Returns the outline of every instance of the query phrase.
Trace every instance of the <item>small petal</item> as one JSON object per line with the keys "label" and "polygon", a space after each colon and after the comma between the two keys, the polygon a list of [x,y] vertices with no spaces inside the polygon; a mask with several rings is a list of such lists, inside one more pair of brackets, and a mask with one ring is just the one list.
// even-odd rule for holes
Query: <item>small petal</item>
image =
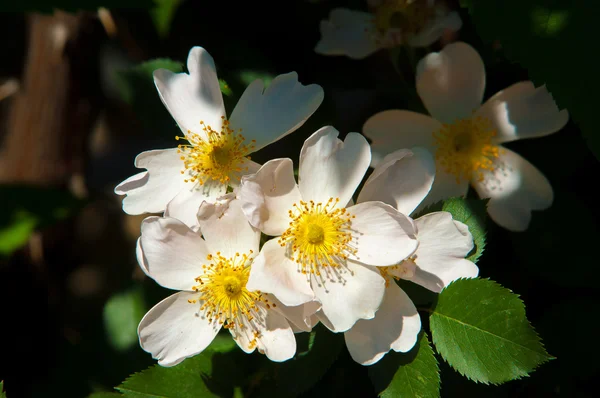
{"label": "small petal", "polygon": [[299,187],[302,197],[305,201],[312,200],[318,203],[325,203],[331,198],[339,198],[341,204],[348,203],[364,176],[369,166],[371,158],[369,145],[366,139],[358,133],[349,133],[343,142],[337,138],[339,134],[337,130],[329,125],[320,129],[305,141],[300,154],[299,175]]}
{"label": "small petal", "polygon": [[189,74],[183,73],[174,73],[165,69],[159,69],[153,72],[154,81],[162,101],[185,135],[190,131],[202,136],[204,135],[200,123],[202,121],[216,131],[221,131],[222,118],[225,114],[222,96],[213,58],[203,47],[193,47],[189,53],[187,63]]}
{"label": "small petal", "polygon": [[266,162],[257,173],[243,177],[241,186],[239,190],[239,196],[242,203],[242,208],[251,225],[259,229],[266,234],[274,236],[280,235],[288,228],[290,220],[288,214],[294,203],[298,203],[302,199],[294,178],[293,165],[291,159],[285,159],[276,159]]}
{"label": "small petal", "polygon": [[447,45],[440,53],[430,53],[417,64],[417,91],[424,104],[432,116],[441,122],[448,123],[471,116],[473,111],[481,105],[485,86],[485,71],[482,59],[474,48],[464,42],[458,42]]}
{"label": "small petal", "polygon": [[445,32],[454,32],[459,30],[462,26],[462,21],[458,13],[453,11],[453,12],[438,15],[433,19],[418,33],[408,39],[408,44],[413,47],[425,47],[429,46],[441,38]]}
{"label": "small petal", "polygon": [[146,213],[156,213],[164,211],[168,202],[187,186],[181,173],[183,165],[176,148],[163,150],[155,150],[143,152],[136,157],[135,166],[139,168],[146,168],[148,171],[137,174],[120,183],[115,189],[115,193],[128,196],[123,199],[123,210],[128,214],[134,215]]}
{"label": "small petal", "polygon": [[458,181],[456,176],[438,168],[436,171],[436,175],[428,195],[413,212],[415,214],[419,213],[427,207],[442,200],[443,200],[453,197],[461,197],[466,196],[469,186],[469,181],[463,178]]}
{"label": "small petal", "polygon": [[324,95],[323,89],[319,85],[313,84],[305,86],[299,83],[297,72],[291,72],[276,77],[265,91],[262,80],[256,80],[249,85],[239,100],[230,118],[231,128],[237,130],[242,128],[242,135],[248,140],[255,140],[253,151],[256,151],[280,139],[299,128],[313,114],[323,101]]}
{"label": "small petal", "polygon": [[394,152],[385,157],[383,162],[378,165],[369,177],[360,192],[357,202],[378,201],[394,206],[401,214],[410,215],[417,206],[422,202],[429,192],[434,181],[435,173],[435,162],[430,152],[422,148],[414,148],[411,150],[405,149]]}
{"label": "small petal", "polygon": [[284,316],[275,311],[271,310],[266,313],[266,324],[264,329],[260,330],[260,336],[258,339],[258,349],[266,355],[271,361],[278,362],[286,361],[294,356],[296,351],[296,340],[290,325]]}
{"label": "small petal", "polygon": [[191,291],[197,277],[202,273],[202,265],[209,252],[203,239],[196,233],[180,221],[172,218],[149,217],[142,221],[141,230],[141,246],[145,257],[148,274],[158,283],[166,288]]}
{"label": "small petal", "polygon": [[398,352],[408,352],[416,343],[421,327],[420,317],[413,303],[408,296],[398,287],[394,281],[390,281],[385,293],[381,306],[373,319],[365,320],[360,320],[348,331],[344,335],[348,350],[355,361],[363,365],[371,365],[377,362],[391,349]]}
{"label": "small petal", "polygon": [[559,110],[551,95],[544,86],[535,88],[532,82],[526,81],[514,84],[506,89],[499,92],[492,97],[476,112],[475,116],[490,120],[497,134],[494,140],[498,143],[510,142],[519,139],[539,137],[554,133],[563,128],[569,120],[569,113],[565,110]]}
{"label": "small petal", "polygon": [[321,38],[315,48],[315,52],[324,55],[345,55],[353,59],[361,59],[370,55],[379,49],[376,39],[376,29],[374,23],[374,16],[368,13],[341,8],[335,8],[330,13],[329,20],[322,20],[320,26]]}
{"label": "small petal", "polygon": [[240,201],[236,199],[224,200],[218,203],[213,203],[205,202],[201,205],[198,217],[200,228],[206,241],[206,245],[211,253],[220,252],[223,257],[231,258],[238,254],[248,254],[251,249],[255,255],[258,254],[260,237],[260,232],[249,224],[245,216],[242,211]]}
{"label": "small petal", "polygon": [[400,213],[392,207],[381,202],[363,202],[348,208],[348,212],[356,218],[352,218],[353,244],[357,252],[349,257],[364,264],[379,266],[390,266],[398,263],[414,253],[417,248],[416,230],[411,219]]}
{"label": "small petal", "polygon": [[412,260],[416,265],[413,277],[406,278],[434,292],[438,293],[451,282],[460,278],[472,278],[478,275],[478,267],[472,262],[465,259],[474,246],[472,235],[468,230],[467,226],[453,219],[451,214],[447,212],[433,212],[425,215],[415,220],[418,232],[419,246],[415,254],[416,259]]}
{"label": "small petal", "polygon": [[415,147],[421,147],[434,151],[434,142],[433,133],[438,130],[442,129],[442,124],[429,116],[410,111],[402,110],[388,110],[376,114],[368,119],[363,128],[363,134],[367,137],[372,140],[371,146],[372,154],[371,166],[376,167],[383,159],[387,155],[399,149],[409,149]]}
{"label": "small petal", "polygon": [[[322,305],[322,310],[316,314],[324,324],[334,332],[343,332],[349,329],[360,319],[372,319],[379,307],[385,291],[385,281],[376,267],[362,265],[348,260],[344,269],[340,266],[335,269],[337,280],[331,278],[324,280],[311,273],[311,285],[318,299]],[[325,318],[320,317],[321,311]]]}
{"label": "small petal", "polygon": [[247,288],[251,291],[256,290],[274,295],[278,299],[284,304],[290,306],[297,306],[312,301],[315,297],[306,275],[299,271],[299,266],[293,261],[286,256],[286,249],[279,244],[277,238],[268,241],[264,244],[258,256],[254,259],[247,284]]}
{"label": "small petal", "polygon": [[210,180],[201,186],[197,186],[191,189],[182,189],[167,205],[164,216],[175,218],[183,222],[191,228],[197,230],[199,226],[197,216],[198,210],[201,204],[206,201],[212,202],[226,193],[227,185],[216,181]]}
{"label": "small petal", "polygon": [[543,210],[551,206],[553,199],[553,191],[549,182],[537,168],[519,155],[505,148],[501,148],[500,156],[497,160],[493,171],[484,173],[483,181],[472,181],[473,186],[481,198],[491,198],[487,206],[489,216],[499,225],[509,230],[517,232],[526,230],[531,219],[531,210]]}
{"label": "small petal", "polygon": [[181,362],[185,359],[200,353],[211,343],[221,327],[217,320],[210,323],[207,318],[198,313],[200,303],[191,304],[188,300],[197,299],[197,294],[185,292],[180,292],[166,298],[151,309],[144,317],[137,328],[141,347],[146,351],[152,354],[153,358],[158,359],[158,363],[163,366],[174,366]]}

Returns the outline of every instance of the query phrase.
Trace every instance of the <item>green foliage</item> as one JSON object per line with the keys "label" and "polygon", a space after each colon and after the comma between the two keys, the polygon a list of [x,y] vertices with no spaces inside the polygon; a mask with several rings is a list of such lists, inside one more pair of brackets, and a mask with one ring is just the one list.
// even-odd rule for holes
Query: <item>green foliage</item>
{"label": "green foliage", "polygon": [[168,36],[171,25],[177,9],[183,0],[155,0],[156,5],[150,12],[153,22],[158,33],[161,38],[164,38]]}
{"label": "green foliage", "polygon": [[34,231],[48,226],[65,219],[81,208],[84,202],[76,198],[67,191],[58,189],[24,185],[5,185],[0,187],[0,204],[2,211],[0,218],[0,257],[8,256],[27,242]]}
{"label": "green foliage", "polygon": [[517,295],[490,279],[460,279],[452,283],[440,293],[437,304],[430,317],[430,325],[433,341],[437,350],[448,363],[460,373],[468,378],[478,382],[497,384],[526,376],[538,366],[552,358],[545,350],[539,337],[526,318],[524,305]]}
{"label": "green foliage", "polygon": [[436,398],[440,396],[440,380],[438,364],[426,333],[422,332],[418,342],[409,353],[396,353],[392,351],[376,364],[369,368],[369,376],[379,396],[386,398],[403,397]]}
{"label": "green foliage", "polygon": [[6,394],[4,392],[3,381],[0,381],[0,398],[6,398]]}
{"label": "green foliage", "polygon": [[594,94],[600,90],[600,81],[594,78],[596,71],[595,62],[588,62],[585,57],[593,56],[598,46],[594,40],[590,40],[589,26],[595,26],[600,10],[600,3],[583,0],[573,0],[568,2],[557,0],[463,0],[462,4],[468,7],[478,33],[486,42],[499,41],[506,56],[511,60],[519,63],[528,69],[529,75],[537,86],[545,84],[556,100],[560,108],[567,108],[573,118],[580,126],[588,144],[596,156],[600,158],[600,135],[597,128],[597,102]]}
{"label": "green foliage", "polygon": [[486,208],[488,200],[457,198],[451,198],[443,202],[442,210],[450,212],[455,220],[457,220],[467,225],[471,234],[472,234],[475,245],[474,249],[466,259],[476,263],[483,252],[485,248],[485,224],[487,211]]}
{"label": "green foliage", "polygon": [[282,363],[275,363],[269,362],[262,372],[256,374],[252,383],[259,384],[257,396],[262,397],[295,397],[306,391],[317,383],[325,374],[337,358],[344,344],[343,336],[329,331],[323,325],[318,324],[309,335],[305,333],[295,335],[299,340],[307,337],[306,348],[302,353],[301,342],[299,342],[298,353],[294,358]]}
{"label": "green foliage", "polygon": [[201,353],[184,361],[173,367],[163,367],[159,365],[155,365],[144,371],[134,374],[116,388],[127,397],[140,398],[161,397],[170,398],[220,397],[233,395],[236,382],[240,382],[245,370],[240,366],[239,355],[247,355],[234,348],[236,344],[227,332],[228,336],[221,339],[219,335],[208,348]]}
{"label": "green foliage", "polygon": [[83,10],[94,11],[101,7],[112,9],[147,9],[153,6],[156,0],[87,0],[83,1],[79,0],[54,0],[50,2],[46,0],[21,0],[17,1],[3,2],[0,7],[0,11],[19,12],[53,13],[55,9],[72,12]]}
{"label": "green foliage", "polygon": [[114,398],[123,397],[123,395],[115,392],[97,392],[89,395],[87,398]]}
{"label": "green foliage", "polygon": [[234,94],[233,93],[230,87],[223,79],[219,79],[219,83],[221,92],[226,96],[230,96]]}
{"label": "green foliage", "polygon": [[103,314],[105,327],[107,336],[112,347],[118,351],[123,351],[128,349],[137,344],[138,340],[137,331],[137,327],[145,313],[146,307],[144,303],[143,294],[140,288],[133,288],[123,292],[114,295],[105,303]]}

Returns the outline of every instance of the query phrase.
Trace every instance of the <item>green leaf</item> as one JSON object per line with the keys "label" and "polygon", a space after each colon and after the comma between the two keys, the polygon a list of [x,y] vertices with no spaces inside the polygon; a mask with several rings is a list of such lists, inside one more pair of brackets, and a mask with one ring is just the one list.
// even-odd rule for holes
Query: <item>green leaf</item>
{"label": "green leaf", "polygon": [[466,259],[476,263],[483,252],[485,248],[485,225],[487,210],[486,211],[487,200],[456,198],[451,198],[443,202],[442,210],[451,213],[454,219],[466,224],[469,228],[469,232],[472,234],[475,246],[474,250],[470,254]]}
{"label": "green leaf", "polygon": [[18,0],[20,1],[1,2],[0,11],[17,12],[30,12],[53,13],[56,8],[65,11],[74,12],[82,10],[94,11],[101,7],[112,9],[148,9],[154,5],[155,0],[87,0],[83,1],[79,0],[55,0],[51,1],[43,0]]}
{"label": "green leaf", "polygon": [[379,396],[386,398],[402,397],[435,398],[440,397],[440,378],[438,364],[426,333],[421,333],[418,343],[407,353],[400,353],[390,352],[380,361],[368,369],[370,378]]}
{"label": "green leaf", "polygon": [[137,344],[138,340],[137,329],[138,325],[146,311],[142,291],[139,286],[114,295],[106,302],[103,313],[105,329],[110,343],[113,348],[118,351],[124,351]]}
{"label": "green leaf", "polygon": [[303,344],[299,341],[298,352],[294,358],[282,363],[269,363],[267,368],[255,375],[254,379],[251,383],[259,386],[257,396],[262,397],[294,397],[300,395],[318,382],[325,374],[337,358],[344,344],[343,335],[332,333],[319,323],[308,336],[304,333],[296,335],[298,339],[307,338],[305,351],[301,352]]}
{"label": "green leaf", "polygon": [[96,392],[91,394],[86,398],[117,398],[121,397],[122,398],[123,396],[122,394],[114,392]]}
{"label": "green leaf", "polygon": [[233,396],[236,387],[241,381],[246,370],[239,356],[248,356],[240,350],[232,350],[236,344],[227,332],[227,343],[225,337],[218,335],[211,345],[201,353],[185,360],[181,363],[173,367],[163,367],[159,365],[155,365],[148,369],[131,376],[116,388],[127,397],[140,398],[185,398]]}
{"label": "green leaf", "polygon": [[526,318],[524,305],[517,295],[495,282],[488,279],[460,279],[450,284],[440,293],[437,304],[430,317],[430,326],[434,345],[443,358],[457,371],[468,378],[478,382],[498,384],[526,376],[539,365],[553,358],[546,351],[539,337]]}
{"label": "green leaf", "polygon": [[221,89],[222,94],[226,95],[227,96],[231,96],[233,93],[231,89],[227,83],[222,79],[219,79],[220,91]]}
{"label": "green leaf", "polygon": [[589,146],[596,157],[600,157],[600,135],[597,128],[597,110],[595,93],[600,91],[600,80],[593,78],[596,74],[596,68],[593,62],[586,62],[584,56],[595,53],[598,47],[597,42],[584,39],[589,37],[589,27],[596,24],[597,16],[600,12],[600,3],[583,0],[562,1],[558,0],[471,0],[462,2],[468,7],[477,32],[486,41],[499,43],[507,58],[525,67],[536,86],[545,84],[556,100],[559,107],[568,109],[570,114],[580,127]]}
{"label": "green leaf", "polygon": [[158,33],[161,38],[167,37],[170,29],[171,24],[178,6],[181,4],[182,0],[155,0],[156,5],[150,12],[153,22]]}
{"label": "green leaf", "polygon": [[0,189],[0,204],[2,211],[0,218],[0,257],[7,256],[26,244],[33,232],[67,218],[72,215],[84,205],[84,201],[76,198],[67,191],[53,188],[45,188],[29,185],[2,185]]}
{"label": "green leaf", "polygon": [[6,393],[5,395],[3,381],[0,381],[0,398],[6,398]]}
{"label": "green leaf", "polygon": [[162,103],[154,84],[153,77],[153,72],[158,69],[166,69],[177,73],[183,71],[183,64],[169,59],[155,59],[124,70],[119,71],[115,77],[119,90],[124,101],[131,105],[144,131],[156,137],[163,137],[167,135],[172,135],[173,137],[179,133],[176,123]]}

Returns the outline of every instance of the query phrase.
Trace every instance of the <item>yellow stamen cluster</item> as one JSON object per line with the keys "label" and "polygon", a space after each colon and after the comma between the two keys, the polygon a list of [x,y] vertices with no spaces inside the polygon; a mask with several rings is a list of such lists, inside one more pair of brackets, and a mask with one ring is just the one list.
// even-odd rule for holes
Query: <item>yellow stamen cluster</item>
{"label": "yellow stamen cluster", "polygon": [[383,0],[382,4],[378,6],[375,12],[374,24],[383,44],[391,46],[397,46],[402,44],[406,41],[406,37],[417,34],[434,15],[434,9],[428,4],[428,0]]}
{"label": "yellow stamen cluster", "polygon": [[[249,336],[250,348],[255,347],[260,334],[258,325],[264,322],[264,308],[268,309],[276,304],[271,303],[258,291],[249,291],[246,287],[250,270],[252,251],[248,254],[241,254],[237,253],[231,258],[224,258],[219,251],[214,255],[207,256],[208,264],[203,265],[203,274],[195,279],[197,283],[192,289],[199,294],[198,300],[188,300],[192,303],[201,302],[200,311],[211,323],[215,321],[228,329],[235,328],[235,333],[245,333]],[[263,302],[259,307],[258,302]]]}
{"label": "yellow stamen cluster", "polygon": [[200,124],[204,134],[202,135],[188,131],[186,137],[176,137],[177,140],[186,139],[190,144],[178,144],[178,151],[181,155],[181,159],[184,163],[184,170],[180,171],[183,174],[188,173],[188,178],[184,181],[204,185],[207,181],[212,180],[225,184],[229,184],[231,178],[248,169],[244,164],[251,158],[247,155],[253,151],[255,140],[251,140],[250,144],[245,144],[246,139],[241,133],[241,128],[236,133],[229,125],[229,121],[222,116],[223,121],[221,131],[217,132],[201,120]]}
{"label": "yellow stamen cluster", "polygon": [[496,132],[488,119],[480,117],[460,119],[452,124],[444,124],[442,129],[434,134],[434,138],[437,149],[435,154],[437,166],[449,173],[454,174],[458,184],[463,178],[469,180],[476,179],[480,182],[484,177],[483,170],[494,171],[494,161],[500,156],[500,148],[492,142]]}
{"label": "yellow stamen cluster", "polygon": [[351,246],[352,237],[351,226],[354,216],[349,214],[345,208],[338,208],[339,200],[331,198],[325,203],[306,202],[302,201],[298,204],[294,204],[289,213],[291,220],[289,227],[279,238],[279,244],[284,247],[288,246],[293,259],[299,266],[299,270],[306,275],[310,273],[320,276],[322,271],[327,267],[337,267],[344,264],[349,255],[357,253]]}
{"label": "yellow stamen cluster", "polygon": [[387,288],[389,285],[391,280],[398,280],[403,279],[406,277],[412,277],[414,274],[414,264],[412,268],[407,265],[407,261],[413,261],[417,256],[412,256],[407,259],[393,266],[383,267],[377,267],[381,275],[385,280],[386,286]]}

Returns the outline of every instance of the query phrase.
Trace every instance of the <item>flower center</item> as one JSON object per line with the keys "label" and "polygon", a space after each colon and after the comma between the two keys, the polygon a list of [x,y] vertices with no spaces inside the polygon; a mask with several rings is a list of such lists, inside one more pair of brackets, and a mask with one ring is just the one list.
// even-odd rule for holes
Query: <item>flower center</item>
{"label": "flower center", "polygon": [[463,179],[470,180],[476,178],[480,181],[484,178],[483,170],[494,171],[494,161],[500,156],[500,147],[492,143],[496,133],[490,121],[486,118],[474,117],[459,120],[451,124],[444,124],[442,129],[433,134],[437,149],[435,154],[437,166],[449,173],[454,174],[458,183]]}
{"label": "flower center", "polygon": [[406,37],[418,33],[431,18],[434,14],[434,9],[427,4],[429,0],[418,0],[414,1],[406,0],[384,0],[384,2],[376,8],[374,23],[379,34],[384,37],[383,41],[391,41],[389,44],[393,46],[401,45],[406,41]]}
{"label": "flower center", "polygon": [[239,178],[239,173],[249,169],[245,164],[250,158],[247,154],[253,152],[255,140],[251,140],[250,144],[245,144],[245,137],[239,133],[241,129],[237,133],[229,127],[229,122],[222,115],[223,123],[220,133],[214,130],[202,121],[200,123],[205,134],[205,137],[188,131],[187,137],[176,137],[177,140],[187,139],[189,144],[178,144],[178,151],[181,155],[181,159],[184,163],[184,170],[180,171],[183,175],[187,170],[189,177],[183,181],[204,185],[207,181],[212,180],[225,184],[229,183],[232,178]]}
{"label": "flower center", "polygon": [[356,250],[352,248],[350,244],[352,239],[351,226],[351,221],[354,216],[350,215],[345,208],[336,208],[340,200],[331,198],[325,203],[305,202],[301,201],[299,205],[295,203],[289,213],[291,220],[289,228],[279,238],[280,245],[290,247],[292,258],[299,266],[299,270],[304,274],[312,273],[320,276],[323,267],[336,267],[343,264],[350,254],[355,254]]}
{"label": "flower center", "polygon": [[[243,328],[245,322],[252,322],[255,317],[259,316],[258,302],[268,303],[259,291],[250,291],[245,287],[249,276],[252,251],[248,254],[237,254],[231,258],[225,258],[218,251],[215,256],[211,255],[207,256],[208,264],[203,265],[204,273],[195,279],[198,285],[193,286],[193,290],[200,294],[199,299],[202,303],[200,309],[211,323],[215,319],[227,329],[237,326]],[[190,300],[190,303],[196,303],[198,300]]]}

